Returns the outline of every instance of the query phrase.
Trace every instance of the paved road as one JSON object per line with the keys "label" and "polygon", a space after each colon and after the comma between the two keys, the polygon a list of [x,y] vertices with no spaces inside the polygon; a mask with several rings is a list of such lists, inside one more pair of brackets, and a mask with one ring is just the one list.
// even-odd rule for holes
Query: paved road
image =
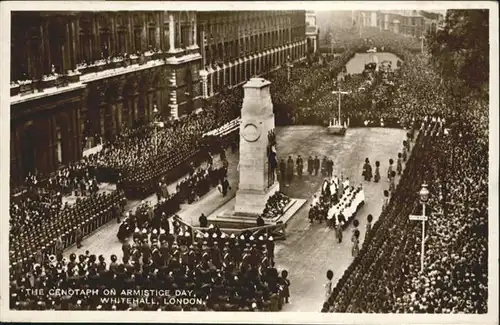
{"label": "paved road", "polygon": [[[277,268],[289,270],[291,285],[291,303],[285,306],[284,311],[303,311],[312,312],[320,310],[324,299],[324,284],[326,280],[326,271],[331,268],[334,272],[334,284],[339,279],[352,261],[350,235],[353,227],[347,228],[344,233],[344,239],[341,244],[337,243],[334,232],[330,230],[323,224],[310,224],[308,219],[309,201],[297,213],[287,228],[287,240],[277,245],[276,258]],[[300,126],[302,127],[288,127],[278,131],[278,155],[286,157],[291,154],[294,158],[299,154],[306,160],[309,155],[317,155],[320,159],[325,155],[334,159],[334,174],[340,175],[341,172],[350,179],[352,185],[362,183],[361,171],[365,158],[369,158],[373,167],[376,160],[381,161],[381,176],[385,176],[389,158],[396,158],[406,132],[397,129],[367,128],[349,129],[344,137],[328,136],[322,127]],[[364,186],[366,202],[359,212],[357,218],[360,222],[361,242],[363,241],[366,227],[366,216],[371,213],[376,221],[380,213],[383,199],[383,191],[389,187],[384,177],[382,183],[364,182]],[[304,176],[302,180],[296,179],[290,187],[282,189],[291,196],[311,199],[312,194],[318,191],[323,178],[319,176]]]}

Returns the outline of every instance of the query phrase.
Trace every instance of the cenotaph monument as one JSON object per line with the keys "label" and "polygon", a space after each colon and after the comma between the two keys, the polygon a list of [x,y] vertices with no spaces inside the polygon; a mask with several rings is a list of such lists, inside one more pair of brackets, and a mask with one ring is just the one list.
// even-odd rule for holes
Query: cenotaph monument
{"label": "cenotaph monument", "polygon": [[[255,227],[257,217],[263,213],[268,199],[280,189],[276,174],[277,163],[276,156],[275,123],[272,102],[270,92],[270,82],[261,78],[252,78],[244,86],[244,97],[241,112],[239,159],[239,183],[235,197],[208,216],[209,223],[218,225],[222,228],[238,228]],[[277,215],[264,220],[266,224],[286,223],[307,200],[290,198],[290,201],[285,208],[282,215]]]}
{"label": "cenotaph monument", "polygon": [[279,184],[269,161],[270,157],[270,147],[275,144],[271,143],[275,125],[273,109],[270,93],[270,82],[261,78],[252,78],[243,86],[244,90],[244,98],[241,113],[240,138],[239,181],[239,186],[236,196],[236,202],[234,211],[234,215],[247,216],[254,216],[256,217],[262,213],[266,205],[267,199],[279,190]]}

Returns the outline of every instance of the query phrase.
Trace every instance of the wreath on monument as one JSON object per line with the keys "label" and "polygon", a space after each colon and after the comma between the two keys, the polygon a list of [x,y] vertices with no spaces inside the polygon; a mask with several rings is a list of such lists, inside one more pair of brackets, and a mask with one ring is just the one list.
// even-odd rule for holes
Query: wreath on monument
{"label": "wreath on monument", "polygon": [[284,208],[288,205],[291,200],[288,196],[280,192],[277,192],[267,199],[266,205],[262,214],[262,218],[266,219],[270,219],[284,214]]}

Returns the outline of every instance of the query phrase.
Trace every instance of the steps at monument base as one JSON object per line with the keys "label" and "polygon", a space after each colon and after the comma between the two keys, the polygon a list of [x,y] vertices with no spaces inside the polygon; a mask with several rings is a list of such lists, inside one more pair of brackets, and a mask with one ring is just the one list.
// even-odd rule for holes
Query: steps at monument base
{"label": "steps at monument base", "polygon": [[[256,227],[256,222],[257,216],[241,214],[234,214],[235,197],[227,203],[208,217],[208,223],[216,225],[220,228],[240,229]],[[305,204],[306,200],[292,198],[285,208],[283,214],[274,218],[265,220],[265,225],[273,225],[278,223],[287,223],[300,208]]]}

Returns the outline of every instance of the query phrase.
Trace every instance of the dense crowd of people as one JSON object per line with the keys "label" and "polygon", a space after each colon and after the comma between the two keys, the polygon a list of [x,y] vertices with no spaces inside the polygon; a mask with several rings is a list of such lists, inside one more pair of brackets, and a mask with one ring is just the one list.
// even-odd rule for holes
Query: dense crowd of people
{"label": "dense crowd of people", "polygon": [[[384,211],[366,238],[360,253],[345,272],[323,307],[322,312],[433,313],[487,313],[488,279],[488,176],[487,111],[486,101],[476,97],[466,105],[468,98],[454,101],[453,94],[428,64],[425,56],[406,56],[405,61],[395,80],[395,88],[388,113],[402,120],[422,121],[422,128],[401,180]],[[426,227],[426,243],[424,270],[420,270],[421,223],[408,220],[409,214],[419,214],[422,210],[417,193],[424,182],[429,185],[430,197],[426,211],[429,218]]]}
{"label": "dense crowd of people", "polygon": [[[251,233],[227,234],[212,226],[208,231],[192,233],[192,229],[174,220],[172,227],[166,222],[134,229],[132,244],[125,238],[122,248],[123,253],[120,259],[115,254],[107,258],[102,255],[97,256],[88,251],[83,255],[72,254],[68,259],[44,255],[35,263],[28,261],[18,266],[15,273],[10,275],[10,308],[17,310],[114,310],[227,311],[279,311],[289,298],[287,271],[279,272],[274,266],[274,239],[265,235],[254,237]],[[122,294],[129,290],[141,293],[132,295]],[[38,295],[41,289],[47,294]],[[94,292],[92,295],[79,292]],[[108,293],[115,292],[116,297]],[[70,289],[72,294],[66,293]]]}

